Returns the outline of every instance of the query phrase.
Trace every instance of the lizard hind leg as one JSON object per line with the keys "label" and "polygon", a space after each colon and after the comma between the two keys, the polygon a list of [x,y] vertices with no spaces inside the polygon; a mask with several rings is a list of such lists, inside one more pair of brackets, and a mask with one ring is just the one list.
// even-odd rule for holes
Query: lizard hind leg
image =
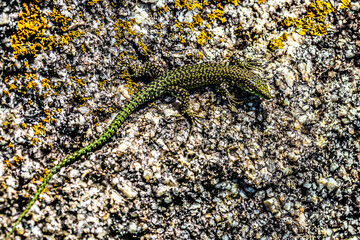
{"label": "lizard hind leg", "polygon": [[165,72],[157,65],[151,62],[147,62],[143,67],[139,68],[138,68],[132,63],[128,63],[123,67],[126,67],[128,69],[129,75],[119,75],[122,77],[130,77],[139,78],[146,77],[144,78],[154,79],[158,77]]}
{"label": "lizard hind leg", "polygon": [[[204,118],[204,117],[194,113],[194,112],[190,110],[190,96],[189,92],[185,89],[177,86],[170,86],[167,88],[167,92],[168,92],[172,95],[180,99],[182,103],[181,105],[181,109],[180,109],[183,116],[184,116],[189,120],[190,120],[191,127],[190,132],[188,136],[190,136],[192,132],[193,127],[195,123],[196,122],[207,128],[205,124],[200,121],[199,118]],[[177,115],[180,116],[182,115]]]}

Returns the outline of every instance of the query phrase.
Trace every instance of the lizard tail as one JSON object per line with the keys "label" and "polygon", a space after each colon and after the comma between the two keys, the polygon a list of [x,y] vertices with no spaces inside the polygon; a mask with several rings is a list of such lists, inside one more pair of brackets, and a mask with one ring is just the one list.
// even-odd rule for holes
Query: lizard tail
{"label": "lizard tail", "polygon": [[61,170],[65,165],[70,164],[76,160],[81,156],[85,154],[93,151],[102,146],[110,139],[129,116],[137,107],[148,101],[152,100],[155,96],[151,95],[146,88],[145,88],[132,99],[127,105],[123,107],[109,126],[98,138],[86,146],[69,155],[62,160],[55,166],[48,173],[41,184],[38,188],[35,194],[29,203],[19,217],[6,237],[5,240],[9,239],[10,235],[14,232],[16,227],[21,221],[26,214],[37,200],[42,191],[44,190],[47,184],[53,176]]}

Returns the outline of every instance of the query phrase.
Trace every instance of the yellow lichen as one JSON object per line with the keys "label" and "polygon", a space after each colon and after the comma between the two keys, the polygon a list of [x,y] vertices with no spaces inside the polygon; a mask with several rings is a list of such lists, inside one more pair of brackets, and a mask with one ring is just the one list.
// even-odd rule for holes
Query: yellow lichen
{"label": "yellow lichen", "polygon": [[15,156],[13,156],[13,158],[16,164],[21,163],[19,162],[23,161],[23,158],[21,156],[17,155]]}
{"label": "yellow lichen", "polygon": [[64,32],[66,31],[69,26],[71,19],[62,15],[61,14],[59,10],[57,10],[54,6],[52,13],[50,14],[50,18],[51,20],[59,25],[61,30]]}
{"label": "yellow lichen", "polygon": [[79,78],[75,76],[70,76],[69,78],[78,86],[85,86],[86,80],[84,79]]}
{"label": "yellow lichen", "polygon": [[178,36],[179,42],[184,43],[186,42],[186,38],[181,35],[182,34],[178,34]]}
{"label": "yellow lichen", "polygon": [[342,3],[340,7],[342,9],[349,7],[349,0],[341,0],[341,4]]}
{"label": "yellow lichen", "polygon": [[115,23],[113,27],[113,28],[116,33],[115,37],[114,38],[116,39],[116,43],[114,43],[115,48],[116,47],[119,47],[124,41],[124,33],[131,35],[135,35],[135,33],[132,29],[131,27],[133,24],[135,20],[134,19],[130,19],[130,21],[125,21],[118,19]]}
{"label": "yellow lichen", "polygon": [[[212,5],[212,4],[216,5],[216,9],[212,9],[211,12],[206,14],[205,12],[201,11],[195,14],[192,18],[192,22],[181,22],[175,18],[175,25],[182,33],[187,27],[191,32],[196,30],[201,32],[197,37],[197,41],[201,46],[207,42],[206,40],[210,40],[212,35],[205,33],[209,32],[210,24],[213,24],[215,20],[219,20],[222,23],[226,22],[226,18],[223,17],[224,11],[223,3],[231,3],[235,6],[239,6],[240,0],[228,0],[224,1],[216,0],[211,1],[201,0],[197,1],[193,0],[176,0],[174,6],[181,9],[185,8],[189,11],[196,9],[202,10],[204,6]],[[185,43],[185,39],[189,38],[188,36],[178,35],[181,43]],[[203,26],[204,19],[207,19],[208,23]],[[191,33],[186,33],[188,35]]]}
{"label": "yellow lichen", "polygon": [[297,30],[300,35],[315,35],[319,36],[324,34],[325,36],[327,33],[327,29],[329,25],[324,23],[326,17],[329,13],[337,11],[332,7],[331,3],[326,2],[317,0],[311,3],[307,12],[304,17],[299,19],[291,18],[287,18],[280,22],[282,26],[289,27],[294,26],[296,31]]}
{"label": "yellow lichen", "polygon": [[202,10],[202,5],[204,2],[207,3],[205,0],[203,3],[197,1],[189,0],[175,0],[175,8],[179,8],[181,9],[185,7],[186,7],[188,11],[193,10],[196,8],[200,10]]}
{"label": "yellow lichen", "polygon": [[85,52],[87,48],[87,44],[85,43],[84,42],[81,46],[81,52],[84,53],[85,53]]}
{"label": "yellow lichen", "polygon": [[277,49],[281,49],[285,46],[284,45],[283,41],[287,41],[288,40],[288,36],[287,33],[285,33],[277,39],[270,40],[270,42],[268,46],[270,50],[275,51]]}
{"label": "yellow lichen", "polygon": [[[23,8],[19,14],[19,20],[17,24],[17,29],[11,36],[11,46],[13,50],[14,57],[17,58],[28,54],[36,58],[38,52],[44,50],[52,50],[55,45],[61,47],[66,44],[82,34],[80,31],[68,31],[68,29],[71,19],[61,15],[59,10],[53,7],[53,11],[49,14],[50,20],[63,32],[67,33],[57,39],[53,36],[45,36],[44,32],[48,27],[49,20],[46,20],[46,16],[41,12],[38,5],[30,3],[29,4],[23,3]],[[27,61],[24,62],[24,67],[28,69],[29,65]]]}
{"label": "yellow lichen", "polygon": [[203,21],[203,20],[200,15],[201,14],[197,14],[192,17],[193,19],[193,26],[197,25],[200,26],[202,25]]}
{"label": "yellow lichen", "polygon": [[197,43],[201,45],[204,45],[207,41],[211,39],[211,36],[213,36],[212,33],[208,33],[203,30],[205,29],[201,29],[201,32],[198,34],[196,38],[197,38]]}
{"label": "yellow lichen", "polygon": [[3,161],[6,166],[8,167],[12,167],[13,166],[9,160],[5,160]]}
{"label": "yellow lichen", "polygon": [[36,57],[36,53],[44,47],[37,41],[43,37],[43,33],[47,26],[47,20],[42,16],[38,6],[34,4],[29,3],[29,5],[23,2],[23,8],[19,14],[19,20],[17,23],[17,30],[11,36],[11,45],[15,58],[26,54],[30,54]]}
{"label": "yellow lichen", "polygon": [[99,2],[102,2],[104,0],[92,0],[87,3],[88,6],[92,6]]}
{"label": "yellow lichen", "polygon": [[127,88],[130,95],[131,96],[132,96],[136,93],[138,89],[139,83],[133,82],[130,78],[126,78],[126,82],[124,86]]}
{"label": "yellow lichen", "polygon": [[33,131],[34,129],[34,135],[41,135],[46,133],[46,129],[44,125],[43,127],[43,125],[41,122],[37,124],[33,126],[32,127]]}
{"label": "yellow lichen", "polygon": [[53,88],[53,85],[52,85],[50,80],[46,78],[43,78],[41,81],[42,87],[46,88],[44,89]]}
{"label": "yellow lichen", "polygon": [[14,145],[10,142],[8,145],[8,147],[13,149],[14,151]]}
{"label": "yellow lichen", "polygon": [[214,23],[212,22],[216,19],[218,19],[223,23],[227,20],[223,17],[222,16],[224,12],[223,8],[221,4],[218,4],[219,9],[216,9],[212,10],[212,12],[208,14],[207,15],[210,23]]}
{"label": "yellow lichen", "polygon": [[4,90],[2,91],[4,96],[9,97],[9,91]]}

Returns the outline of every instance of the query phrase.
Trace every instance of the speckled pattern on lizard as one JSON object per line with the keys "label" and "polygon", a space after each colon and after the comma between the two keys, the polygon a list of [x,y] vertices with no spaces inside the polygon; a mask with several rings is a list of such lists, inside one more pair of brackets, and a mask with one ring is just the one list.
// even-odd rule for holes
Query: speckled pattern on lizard
{"label": "speckled pattern on lizard", "polygon": [[227,64],[213,63],[204,63],[184,66],[165,72],[159,67],[151,63],[146,64],[143,68],[137,69],[133,67],[128,68],[134,73],[132,76],[141,77],[147,76],[155,79],[138,92],[119,112],[107,129],[95,140],[86,146],[67,156],[51,169],[27,206],[13,226],[6,238],[7,240],[15,229],[18,224],[37,200],[51,178],[65,166],[71,164],[81,156],[87,153],[94,151],[104,145],[114,134],[135,109],[146,102],[151,101],[164,94],[170,94],[181,99],[182,104],[181,112],[190,119],[192,123],[197,120],[197,116],[189,109],[189,94],[188,90],[191,89],[209,85],[219,85],[221,94],[227,98],[230,104],[236,103],[236,99],[230,94],[228,90],[230,86],[239,88],[264,99],[270,99],[271,97],[267,84],[254,70],[261,66],[258,60],[246,60],[242,61],[237,58],[232,56]]}

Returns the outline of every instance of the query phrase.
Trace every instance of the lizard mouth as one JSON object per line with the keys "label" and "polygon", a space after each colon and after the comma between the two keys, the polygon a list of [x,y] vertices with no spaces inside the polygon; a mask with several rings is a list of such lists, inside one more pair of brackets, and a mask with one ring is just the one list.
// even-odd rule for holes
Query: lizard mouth
{"label": "lizard mouth", "polygon": [[270,93],[268,89],[267,91],[261,93],[257,93],[256,95],[264,99],[271,99],[272,98]]}

